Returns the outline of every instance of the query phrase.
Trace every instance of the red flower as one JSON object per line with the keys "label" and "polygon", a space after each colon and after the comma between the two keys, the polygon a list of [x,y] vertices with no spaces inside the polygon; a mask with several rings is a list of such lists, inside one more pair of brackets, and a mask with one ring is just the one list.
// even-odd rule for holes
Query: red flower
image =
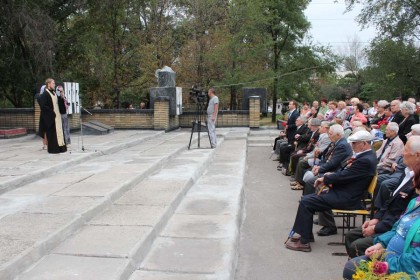
{"label": "red flower", "polygon": [[373,264],[373,273],[376,275],[385,275],[388,271],[388,264],[385,262],[378,261]]}

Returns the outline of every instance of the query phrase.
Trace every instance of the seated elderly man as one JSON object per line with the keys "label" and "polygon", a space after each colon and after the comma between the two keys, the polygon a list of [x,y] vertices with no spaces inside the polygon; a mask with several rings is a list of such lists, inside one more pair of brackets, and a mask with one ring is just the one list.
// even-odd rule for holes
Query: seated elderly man
{"label": "seated elderly man", "polygon": [[299,116],[296,120],[296,125],[297,129],[294,137],[294,141],[290,142],[286,145],[281,145],[280,148],[280,160],[279,158],[280,163],[277,170],[282,171],[286,175],[290,175],[288,169],[290,158],[290,154],[294,151],[296,147],[300,148],[306,146],[309,140],[310,130],[306,124],[307,118],[303,116]]}
{"label": "seated elderly man", "polygon": [[300,143],[308,143],[305,145],[296,145],[296,150],[290,154],[290,161],[289,170],[291,174],[295,174],[296,167],[298,162],[300,158],[305,156],[313,150],[318,140],[320,135],[319,130],[321,123],[321,121],[315,118],[313,118],[309,121],[308,125],[310,132],[300,137],[299,140]]}
{"label": "seated elderly man", "polygon": [[[349,137],[348,141],[351,143],[354,154],[339,171],[332,173],[325,173],[322,177],[317,179],[315,184],[319,187],[322,186],[321,191],[316,194],[307,195],[302,197],[298,209],[293,228],[285,245],[287,249],[299,251],[310,252],[311,250],[310,242],[314,241],[312,230],[313,226],[313,216],[316,211],[320,212],[337,208],[351,210],[357,209],[361,207],[361,198],[365,193],[373,177],[376,173],[376,157],[374,153],[371,149],[371,133],[364,131],[359,131]],[[296,232],[300,237],[293,236]]]}
{"label": "seated elderly man", "polygon": [[304,157],[300,159],[297,165],[295,175],[290,185],[293,190],[303,190],[304,183],[303,178],[304,174],[309,168],[313,167],[316,160],[319,162],[318,156],[322,154],[327,148],[330,145],[331,141],[328,135],[329,126],[329,122],[323,121],[320,126],[319,131],[320,135],[314,149]]}
{"label": "seated elderly man", "polygon": [[395,163],[396,159],[401,155],[404,149],[404,144],[398,135],[399,128],[398,124],[394,122],[390,122],[387,126],[385,132],[386,136],[386,140],[383,141],[381,146],[376,152],[378,163],[377,170],[378,168],[378,174],[388,173],[392,173],[394,171],[392,167],[393,163]]}
{"label": "seated elderly man", "polygon": [[361,227],[350,230],[346,235],[345,242],[347,252],[350,258],[354,258],[358,256],[364,255],[366,249],[373,245],[373,238],[390,230],[406,208],[411,199],[417,196],[412,181],[414,174],[413,170],[417,164],[417,159],[420,154],[420,136],[414,136],[409,139],[404,149],[403,156],[404,163],[407,167],[405,169],[405,175],[399,178],[399,181],[396,189],[392,192],[390,197],[380,205],[378,205],[379,210],[375,212],[371,220],[365,222]]}
{"label": "seated elderly man", "polygon": [[306,195],[314,192],[314,183],[318,176],[322,176],[325,172],[333,172],[339,169],[342,163],[352,155],[352,150],[346,139],[344,137],[344,131],[342,126],[336,124],[331,126],[328,131],[328,135],[331,142],[329,146],[319,155],[319,159],[312,169],[304,174],[305,180],[304,190],[303,194]]}

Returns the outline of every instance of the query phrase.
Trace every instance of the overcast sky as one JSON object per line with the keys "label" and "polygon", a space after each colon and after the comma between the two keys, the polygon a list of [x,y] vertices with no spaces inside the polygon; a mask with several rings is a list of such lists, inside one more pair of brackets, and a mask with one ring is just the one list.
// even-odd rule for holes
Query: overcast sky
{"label": "overcast sky", "polygon": [[344,0],[340,0],[336,1],[332,0],[312,0],[305,13],[312,26],[310,32],[313,38],[313,42],[325,45],[329,45],[336,49],[344,45],[349,41],[352,41],[356,34],[358,41],[368,45],[368,42],[375,37],[375,31],[373,27],[362,31],[360,27],[355,20],[362,6],[358,6],[352,11],[344,14],[345,8]]}

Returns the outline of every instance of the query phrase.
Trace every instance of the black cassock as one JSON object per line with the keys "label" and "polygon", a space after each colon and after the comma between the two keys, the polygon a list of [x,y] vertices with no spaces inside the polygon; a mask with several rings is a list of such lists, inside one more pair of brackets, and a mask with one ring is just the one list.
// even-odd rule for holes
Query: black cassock
{"label": "black cassock", "polygon": [[43,94],[40,95],[39,99],[39,103],[41,111],[39,125],[39,136],[44,137],[45,132],[48,142],[48,153],[60,153],[68,151],[64,141],[63,130],[61,120],[61,116],[59,112],[58,101],[57,97],[53,91],[45,90]]}

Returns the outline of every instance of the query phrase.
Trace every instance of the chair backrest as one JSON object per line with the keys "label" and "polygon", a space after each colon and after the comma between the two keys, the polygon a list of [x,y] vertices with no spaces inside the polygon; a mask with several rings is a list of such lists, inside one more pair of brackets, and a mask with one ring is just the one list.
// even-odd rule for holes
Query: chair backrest
{"label": "chair backrest", "polygon": [[372,179],[368,187],[368,190],[367,190],[369,194],[373,196],[374,191],[377,183],[378,176],[376,173],[375,175]]}

